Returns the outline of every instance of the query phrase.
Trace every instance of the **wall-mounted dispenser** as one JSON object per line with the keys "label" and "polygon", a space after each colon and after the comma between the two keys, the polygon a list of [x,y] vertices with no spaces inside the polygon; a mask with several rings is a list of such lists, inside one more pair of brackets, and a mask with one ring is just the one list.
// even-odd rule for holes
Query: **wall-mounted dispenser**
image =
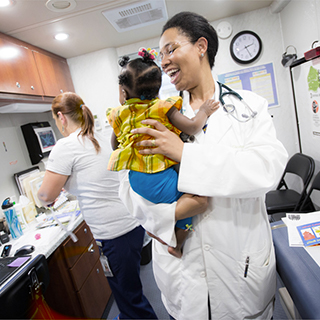
{"label": "wall-mounted dispenser", "polygon": [[32,165],[39,163],[44,157],[49,155],[49,154],[56,142],[56,138],[53,130],[49,123],[50,122],[39,122],[35,123],[31,123],[20,126],[28,149],[30,158]]}

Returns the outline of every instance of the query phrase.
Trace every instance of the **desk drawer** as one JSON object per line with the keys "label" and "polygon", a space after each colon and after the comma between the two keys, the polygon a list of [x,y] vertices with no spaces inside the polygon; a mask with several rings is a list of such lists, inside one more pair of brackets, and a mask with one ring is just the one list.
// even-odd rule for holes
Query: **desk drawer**
{"label": "desk drawer", "polygon": [[75,288],[76,291],[80,290],[83,284],[94,266],[99,258],[100,257],[98,245],[97,247],[95,240],[92,240],[92,241],[84,252],[78,260],[70,270],[71,277],[73,281]]}
{"label": "desk drawer", "polygon": [[65,258],[66,263],[69,268],[72,268],[75,263],[80,257],[88,247],[93,238],[92,234],[90,230],[90,229],[84,221],[74,232],[78,239],[78,241],[74,243],[70,237],[63,245],[63,250]]}
{"label": "desk drawer", "polygon": [[97,319],[101,319],[103,313],[105,309],[109,299],[111,295],[111,289],[103,271],[100,261],[98,258],[95,265],[87,279],[83,285],[80,291],[77,293],[82,306],[85,310],[84,313],[86,318]]}

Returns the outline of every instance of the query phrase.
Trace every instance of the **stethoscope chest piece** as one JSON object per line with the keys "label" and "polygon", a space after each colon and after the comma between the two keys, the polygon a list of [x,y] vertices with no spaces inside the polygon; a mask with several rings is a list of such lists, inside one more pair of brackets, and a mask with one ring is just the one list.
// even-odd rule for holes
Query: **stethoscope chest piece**
{"label": "stethoscope chest piece", "polygon": [[225,104],[224,106],[223,104],[223,108],[227,113],[231,113],[234,112],[235,108],[235,106],[231,104]]}

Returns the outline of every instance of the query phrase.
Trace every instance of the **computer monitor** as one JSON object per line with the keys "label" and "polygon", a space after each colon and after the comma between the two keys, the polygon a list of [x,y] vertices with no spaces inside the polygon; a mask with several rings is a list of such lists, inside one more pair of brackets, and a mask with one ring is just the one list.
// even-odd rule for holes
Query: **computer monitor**
{"label": "computer monitor", "polygon": [[52,150],[56,142],[56,140],[54,132],[52,128],[50,127],[41,127],[39,128],[34,128],[34,131],[38,139],[39,144],[41,148],[42,153],[44,153],[44,154]]}
{"label": "computer monitor", "polygon": [[21,126],[22,131],[26,144],[29,154],[32,165],[39,163],[44,157],[48,156],[50,152],[56,143],[56,139],[55,134],[52,128],[48,122],[38,122],[36,123],[32,123],[26,124]]}

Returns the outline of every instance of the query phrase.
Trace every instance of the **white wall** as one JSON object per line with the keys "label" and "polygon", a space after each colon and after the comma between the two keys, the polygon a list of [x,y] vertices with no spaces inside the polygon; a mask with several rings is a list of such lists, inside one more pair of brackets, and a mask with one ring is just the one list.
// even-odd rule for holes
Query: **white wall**
{"label": "white wall", "polygon": [[[284,53],[287,46],[292,45],[297,49],[298,58],[303,57],[304,52],[310,50],[312,43],[316,40],[320,40],[320,0],[291,0],[287,6],[280,12],[283,36],[283,51]],[[287,51],[293,54],[292,48]]]}
{"label": "white wall", "polygon": [[[279,140],[284,144],[289,154],[295,154],[299,149],[298,144],[298,140],[296,132],[296,123],[293,104],[293,100],[289,74],[289,69],[282,66],[281,62],[283,51],[283,44],[280,15],[271,13],[269,8],[265,8],[248,13],[231,17],[223,20],[229,21],[233,28],[233,34],[227,39],[220,39],[220,47],[217,55],[216,64],[213,70],[214,74],[219,74],[242,69],[247,66],[242,66],[236,63],[231,57],[229,51],[230,43],[234,35],[243,30],[251,30],[258,34],[262,41],[262,53],[258,59],[247,67],[273,62],[274,69],[279,101],[279,107],[270,108],[269,111],[273,118]],[[220,21],[216,21],[211,24],[216,28]]]}
{"label": "white wall", "polygon": [[97,114],[103,128],[106,118],[105,112],[108,107],[115,107],[119,105],[118,92],[118,84],[117,79],[119,71],[117,63],[118,58],[116,50],[112,48],[110,49],[104,49],[74,58],[68,59],[68,63],[72,77],[76,93],[79,94],[93,114]]}
{"label": "white wall", "polygon": [[158,45],[158,39],[151,39],[136,44],[121,48],[111,48],[68,59],[68,63],[73,81],[76,93],[80,95],[84,101],[91,110],[93,114],[97,114],[103,129],[106,119],[106,109],[110,107],[116,107],[119,105],[118,86],[118,77],[120,69],[118,65],[118,58],[125,54],[137,52],[141,46],[145,46],[146,47]]}
{"label": "white wall", "polygon": [[[280,12],[280,18],[282,30],[283,46],[283,52],[286,52],[287,47],[290,45],[296,47],[297,59],[303,58],[305,52],[309,51],[312,47],[312,43],[317,40],[320,41],[320,21],[319,23],[320,13],[320,0],[291,0],[287,6]],[[287,52],[290,54],[295,53],[294,49],[290,47]],[[318,164],[320,159],[315,159]],[[317,45],[320,45],[319,41]]]}
{"label": "white wall", "polygon": [[[220,45],[213,73],[218,74],[241,69],[243,66],[235,63],[230,56],[229,49],[230,42],[233,36],[238,32],[247,29],[254,31],[261,37],[263,44],[263,51],[259,60],[249,66],[258,65],[273,62],[274,66],[279,97],[280,106],[269,110],[271,115],[272,114],[279,139],[283,142],[289,153],[292,154],[298,151],[298,141],[296,131],[293,104],[289,74],[289,70],[285,68],[281,65],[281,60],[284,49],[281,26],[280,14],[272,14],[268,8],[266,8],[248,13],[224,19],[230,22],[233,28],[233,34],[227,39],[220,39]],[[92,53],[85,55],[68,59],[68,62],[74,82],[76,92],[89,101],[87,105],[101,116],[101,120],[105,120],[105,113],[106,107],[118,106],[117,93],[117,78],[119,70],[117,63],[118,57],[122,55],[137,52],[140,47],[157,47],[159,38],[153,38],[131,45],[120,47],[115,50],[110,49]],[[215,21],[211,23],[215,28],[220,21]],[[102,86],[104,90],[96,90]]]}
{"label": "white wall", "polygon": [[[4,199],[10,196],[15,196],[17,201],[19,198],[19,192],[13,177],[13,174],[27,169],[33,167],[31,163],[26,145],[22,133],[20,126],[28,123],[46,121],[50,123],[54,130],[57,138],[60,138],[61,136],[56,127],[52,118],[51,112],[47,112],[36,114],[37,113],[9,114],[0,114],[0,137],[1,141],[0,152],[0,201],[2,205]],[[41,170],[44,170],[44,166],[42,162],[36,165],[39,166]],[[2,210],[0,208],[0,218],[2,214]]]}
{"label": "white wall", "polygon": [[[229,52],[229,45],[232,38],[236,33],[245,29],[249,29],[259,34],[263,42],[263,51],[261,57],[252,65],[257,65],[272,62],[274,63],[280,106],[269,110],[272,114],[279,139],[283,142],[290,155],[298,151],[297,135],[289,73],[289,69],[285,68],[281,65],[282,55],[288,45],[294,45],[297,49],[299,58],[303,56],[304,52],[310,49],[312,42],[319,39],[320,32],[318,18],[320,14],[320,0],[292,0],[279,14],[272,14],[267,8],[224,19],[230,22],[233,28],[233,34],[228,39],[220,40],[220,46],[216,62],[216,66],[213,70],[214,74],[224,73],[243,68],[231,59]],[[103,125],[105,118],[105,110],[109,107],[114,107],[118,105],[118,90],[117,79],[119,71],[117,60],[122,54],[137,52],[140,47],[157,47],[159,38],[153,38],[131,45],[115,48],[111,48],[68,59],[68,62],[76,91],[95,114],[97,114]],[[0,154],[0,187],[0,201],[9,196],[14,195],[18,196],[18,190],[13,179],[13,174],[32,167],[20,128],[21,124],[37,121],[50,121],[55,129],[50,112],[41,114],[0,114],[0,135],[1,139]],[[212,26],[216,27],[220,21],[214,21]],[[4,148],[2,142],[6,142],[7,152]]]}
{"label": "white wall", "polygon": [[[286,47],[290,45],[296,47],[298,59],[303,57],[305,52],[310,50],[313,42],[317,40],[320,41],[320,24],[319,20],[320,16],[320,0],[292,0],[280,13],[282,27],[284,50],[285,51]],[[320,203],[317,192],[311,196],[315,205],[320,209]],[[319,171],[320,165],[320,159],[318,159],[311,154],[308,154],[314,158],[316,165],[314,176]],[[293,53],[292,48],[288,49],[288,53]],[[320,43],[316,44],[320,46]]]}

